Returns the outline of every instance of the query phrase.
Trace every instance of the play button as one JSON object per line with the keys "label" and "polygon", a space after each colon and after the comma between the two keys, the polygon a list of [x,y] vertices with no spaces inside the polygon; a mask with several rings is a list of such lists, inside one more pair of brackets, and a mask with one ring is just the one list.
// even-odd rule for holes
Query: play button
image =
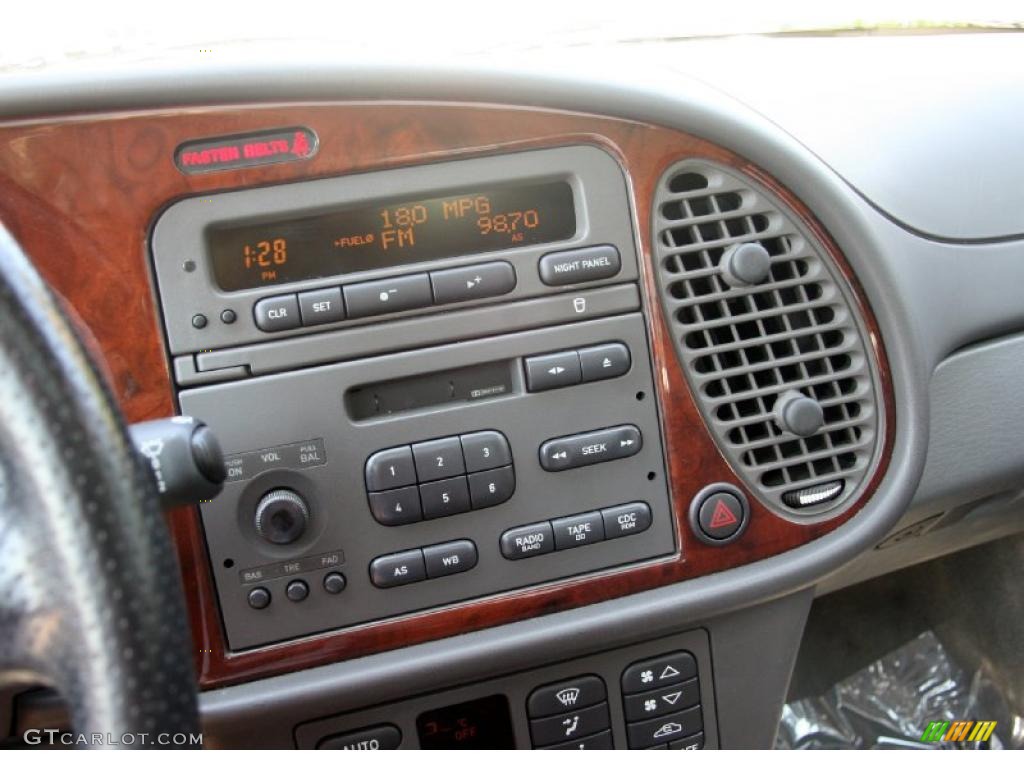
{"label": "play button", "polygon": [[748,515],[748,506],[742,493],[732,486],[716,485],[704,489],[694,500],[691,510],[691,522],[698,537],[707,543],[719,545],[725,543],[739,536],[745,527]]}

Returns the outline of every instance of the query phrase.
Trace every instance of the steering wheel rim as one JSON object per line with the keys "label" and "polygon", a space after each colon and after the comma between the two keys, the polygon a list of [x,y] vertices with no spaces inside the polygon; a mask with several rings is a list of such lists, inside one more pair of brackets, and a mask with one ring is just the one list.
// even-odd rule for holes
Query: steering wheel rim
{"label": "steering wheel rim", "polygon": [[133,450],[115,401],[46,285],[11,236],[0,225],[0,684],[10,680],[37,681],[54,687],[67,702],[77,746],[195,747],[199,728],[195,675],[180,576],[152,477]]}

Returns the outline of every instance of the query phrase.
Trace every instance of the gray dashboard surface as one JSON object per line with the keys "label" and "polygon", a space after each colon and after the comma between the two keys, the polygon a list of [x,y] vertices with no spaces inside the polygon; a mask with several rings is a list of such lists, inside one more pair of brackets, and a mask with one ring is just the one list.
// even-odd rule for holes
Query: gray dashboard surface
{"label": "gray dashboard surface", "polygon": [[933,237],[952,240],[991,239],[1024,235],[1024,185],[1018,183],[1024,173],[1024,120],[1024,33],[792,37],[746,37],[709,41],[690,41],[651,48],[665,64],[710,84],[751,107],[798,139],[876,206],[909,228]]}

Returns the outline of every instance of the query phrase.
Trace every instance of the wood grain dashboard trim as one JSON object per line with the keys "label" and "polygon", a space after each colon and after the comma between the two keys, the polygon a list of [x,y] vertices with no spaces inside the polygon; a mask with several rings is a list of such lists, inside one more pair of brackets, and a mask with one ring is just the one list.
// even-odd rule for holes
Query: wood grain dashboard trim
{"label": "wood grain dashboard trim", "polygon": [[[67,308],[104,369],[129,422],[173,414],[173,389],[149,266],[148,235],[156,214],[176,199],[197,194],[529,148],[585,143],[602,146],[620,161],[631,187],[647,318],[669,469],[669,483],[681,555],[490,597],[240,653],[227,651],[197,509],[181,509],[167,517],[180,559],[195,645],[195,661],[201,687],[210,688],[346,659],[611,599],[763,559],[817,539],[852,517],[874,493],[888,465],[894,437],[894,392],[878,325],[846,259],[809,210],[776,180],[735,154],[700,138],[657,126],[604,117],[529,108],[453,104],[349,103],[193,108],[178,111],[102,114],[52,120],[28,120],[0,125],[0,219],[17,238]],[[709,481],[743,485],[718,450],[693,400],[658,302],[650,245],[650,208],[658,179],[670,164],[687,157],[710,159],[749,174],[783,200],[815,235],[849,282],[866,324],[881,383],[883,447],[875,472],[847,513],[824,522],[796,524],[770,513],[751,495],[752,519],[742,538],[727,547],[709,547],[691,534],[686,520],[690,499]],[[320,137],[320,152],[309,160],[190,176],[174,167],[174,149],[185,140],[299,125],[311,126]]]}

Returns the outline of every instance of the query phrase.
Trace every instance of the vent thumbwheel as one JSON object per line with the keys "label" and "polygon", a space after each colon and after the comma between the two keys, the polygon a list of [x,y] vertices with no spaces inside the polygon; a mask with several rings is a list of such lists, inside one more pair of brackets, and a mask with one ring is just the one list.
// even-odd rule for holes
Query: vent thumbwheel
{"label": "vent thumbwheel", "polygon": [[866,347],[863,320],[854,312],[849,287],[823,247],[782,202],[750,178],[706,161],[686,160],[670,168],[659,182],[653,209],[653,240],[661,297],[678,354],[696,400],[722,452],[736,472],[770,509],[785,515],[837,512],[852,500],[877,460],[879,437],[876,370]]}

